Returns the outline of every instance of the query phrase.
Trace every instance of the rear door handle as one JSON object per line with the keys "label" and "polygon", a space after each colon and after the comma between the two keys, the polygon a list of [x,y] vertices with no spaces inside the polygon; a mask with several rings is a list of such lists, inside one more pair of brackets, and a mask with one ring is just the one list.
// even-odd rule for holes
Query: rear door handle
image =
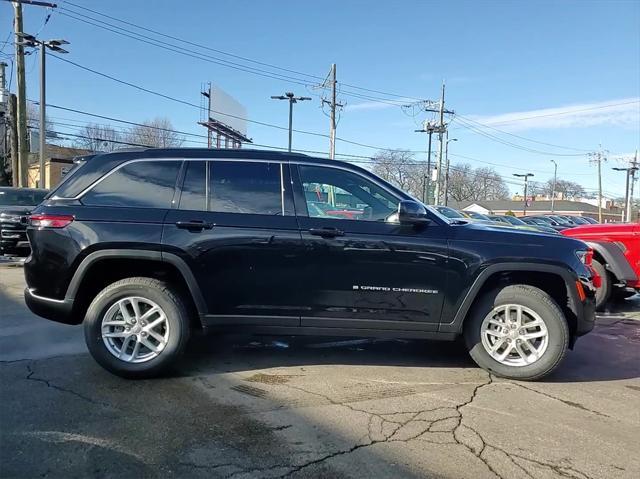
{"label": "rear door handle", "polygon": [[325,238],[331,238],[339,236],[344,236],[345,232],[336,228],[313,228],[308,231],[312,235],[319,236]]}
{"label": "rear door handle", "polygon": [[186,229],[190,231],[201,231],[205,229],[212,229],[213,225],[214,224],[206,222],[199,220],[194,220],[190,221],[179,221],[175,223],[178,228],[182,229]]}

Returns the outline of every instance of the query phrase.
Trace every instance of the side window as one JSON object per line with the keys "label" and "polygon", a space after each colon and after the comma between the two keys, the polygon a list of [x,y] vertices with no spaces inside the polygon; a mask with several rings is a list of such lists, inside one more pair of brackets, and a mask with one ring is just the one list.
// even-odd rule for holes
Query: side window
{"label": "side window", "polygon": [[209,211],[217,212],[271,215],[283,215],[282,168],[280,163],[227,161],[211,161],[209,167]]}
{"label": "side window", "polygon": [[132,207],[153,208],[170,208],[177,177],[181,161],[135,161],[118,169],[96,185],[83,196],[81,200],[83,204],[91,206]]}
{"label": "side window", "polygon": [[194,210],[207,211],[206,188],[206,161],[185,161],[186,171],[182,187],[179,208],[183,210]]}
{"label": "side window", "polygon": [[383,221],[396,212],[399,199],[363,176],[347,171],[329,167],[308,166],[300,165],[299,170],[309,216],[313,217],[370,221]]}

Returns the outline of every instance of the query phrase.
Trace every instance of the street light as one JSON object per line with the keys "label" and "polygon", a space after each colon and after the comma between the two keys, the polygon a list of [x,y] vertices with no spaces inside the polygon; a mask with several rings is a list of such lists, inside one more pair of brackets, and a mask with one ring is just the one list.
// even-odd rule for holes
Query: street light
{"label": "street light", "polygon": [[627,222],[631,222],[631,205],[629,191],[630,178],[639,168],[635,166],[625,168],[615,167],[611,168],[616,171],[626,171],[625,199],[624,214],[623,221]]}
{"label": "street light", "polygon": [[[449,142],[455,142],[459,140],[457,138],[447,139],[445,146],[445,160],[446,166],[444,186],[445,193],[444,198],[444,205],[448,207],[448,198],[449,178],[450,164],[448,154],[448,146]],[[447,134],[448,137],[448,131]]]}
{"label": "street light", "polygon": [[63,39],[45,40],[39,40],[33,35],[22,33],[17,34],[22,38],[21,45],[27,47],[40,47],[40,95],[39,118],[39,130],[40,136],[39,141],[40,145],[39,164],[39,174],[40,178],[39,185],[40,188],[46,188],[45,168],[46,130],[46,50],[48,49],[54,52],[65,54],[69,52],[59,46],[69,44],[69,42]]}
{"label": "street light", "polygon": [[288,151],[291,152],[292,150],[292,126],[293,108],[293,104],[299,101],[313,100],[309,97],[295,97],[294,92],[287,92],[283,95],[277,96],[271,96],[271,99],[284,100],[289,100],[289,130],[288,147]]}
{"label": "street light", "polygon": [[551,203],[551,212],[553,215],[554,211],[554,207],[555,195],[557,176],[557,163],[554,159],[550,160],[554,165],[554,177],[552,190]]}
{"label": "street light", "polygon": [[526,216],[527,200],[527,196],[528,178],[531,177],[535,176],[535,175],[531,173],[527,173],[525,174],[513,174],[513,176],[517,177],[524,178],[524,199],[523,216]]}

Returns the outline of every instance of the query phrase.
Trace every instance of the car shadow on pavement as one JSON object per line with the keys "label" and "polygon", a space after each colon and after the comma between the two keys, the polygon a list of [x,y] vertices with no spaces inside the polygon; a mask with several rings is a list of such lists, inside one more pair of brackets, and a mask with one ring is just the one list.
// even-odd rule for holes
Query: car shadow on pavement
{"label": "car shadow on pavement", "polygon": [[[285,337],[238,335],[202,336],[193,337],[187,354],[174,373],[180,376],[190,376],[195,369],[199,375],[208,370],[230,372],[286,367],[321,365],[381,366],[436,368],[478,368],[469,356],[462,341],[446,342],[419,340],[377,339],[333,337]],[[579,339],[574,349],[569,351],[563,362],[557,370],[542,381],[555,383],[609,381],[640,378],[640,322],[628,319],[601,320],[593,332]]]}

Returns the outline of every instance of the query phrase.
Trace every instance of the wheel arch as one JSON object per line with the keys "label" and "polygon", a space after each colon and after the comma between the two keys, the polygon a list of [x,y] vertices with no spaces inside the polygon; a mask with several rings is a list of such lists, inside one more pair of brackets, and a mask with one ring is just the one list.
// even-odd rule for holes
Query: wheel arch
{"label": "wheel arch", "polygon": [[530,263],[503,263],[488,266],[478,275],[462,301],[451,323],[441,324],[440,331],[461,333],[468,314],[475,303],[485,292],[496,287],[501,284],[528,284],[536,287],[548,293],[559,305],[566,317],[572,337],[576,337],[578,306],[580,302],[575,286],[577,276],[567,269],[557,265]]}
{"label": "wheel arch", "polygon": [[617,244],[608,242],[585,241],[586,243],[594,252],[594,258],[602,264],[609,273],[613,276],[616,281],[632,281],[637,280],[637,276],[626,259],[623,252]]}
{"label": "wheel arch", "polygon": [[124,278],[129,277],[141,276],[150,277],[170,282],[178,288],[187,302],[192,317],[198,318],[193,326],[202,327],[199,318],[206,313],[206,304],[201,291],[191,271],[185,262],[181,258],[173,254],[150,250],[106,249],[93,252],[83,259],[75,271],[65,294],[65,301],[70,301],[73,305],[72,315],[77,323],[82,322],[87,309],[93,299],[107,285]]}

